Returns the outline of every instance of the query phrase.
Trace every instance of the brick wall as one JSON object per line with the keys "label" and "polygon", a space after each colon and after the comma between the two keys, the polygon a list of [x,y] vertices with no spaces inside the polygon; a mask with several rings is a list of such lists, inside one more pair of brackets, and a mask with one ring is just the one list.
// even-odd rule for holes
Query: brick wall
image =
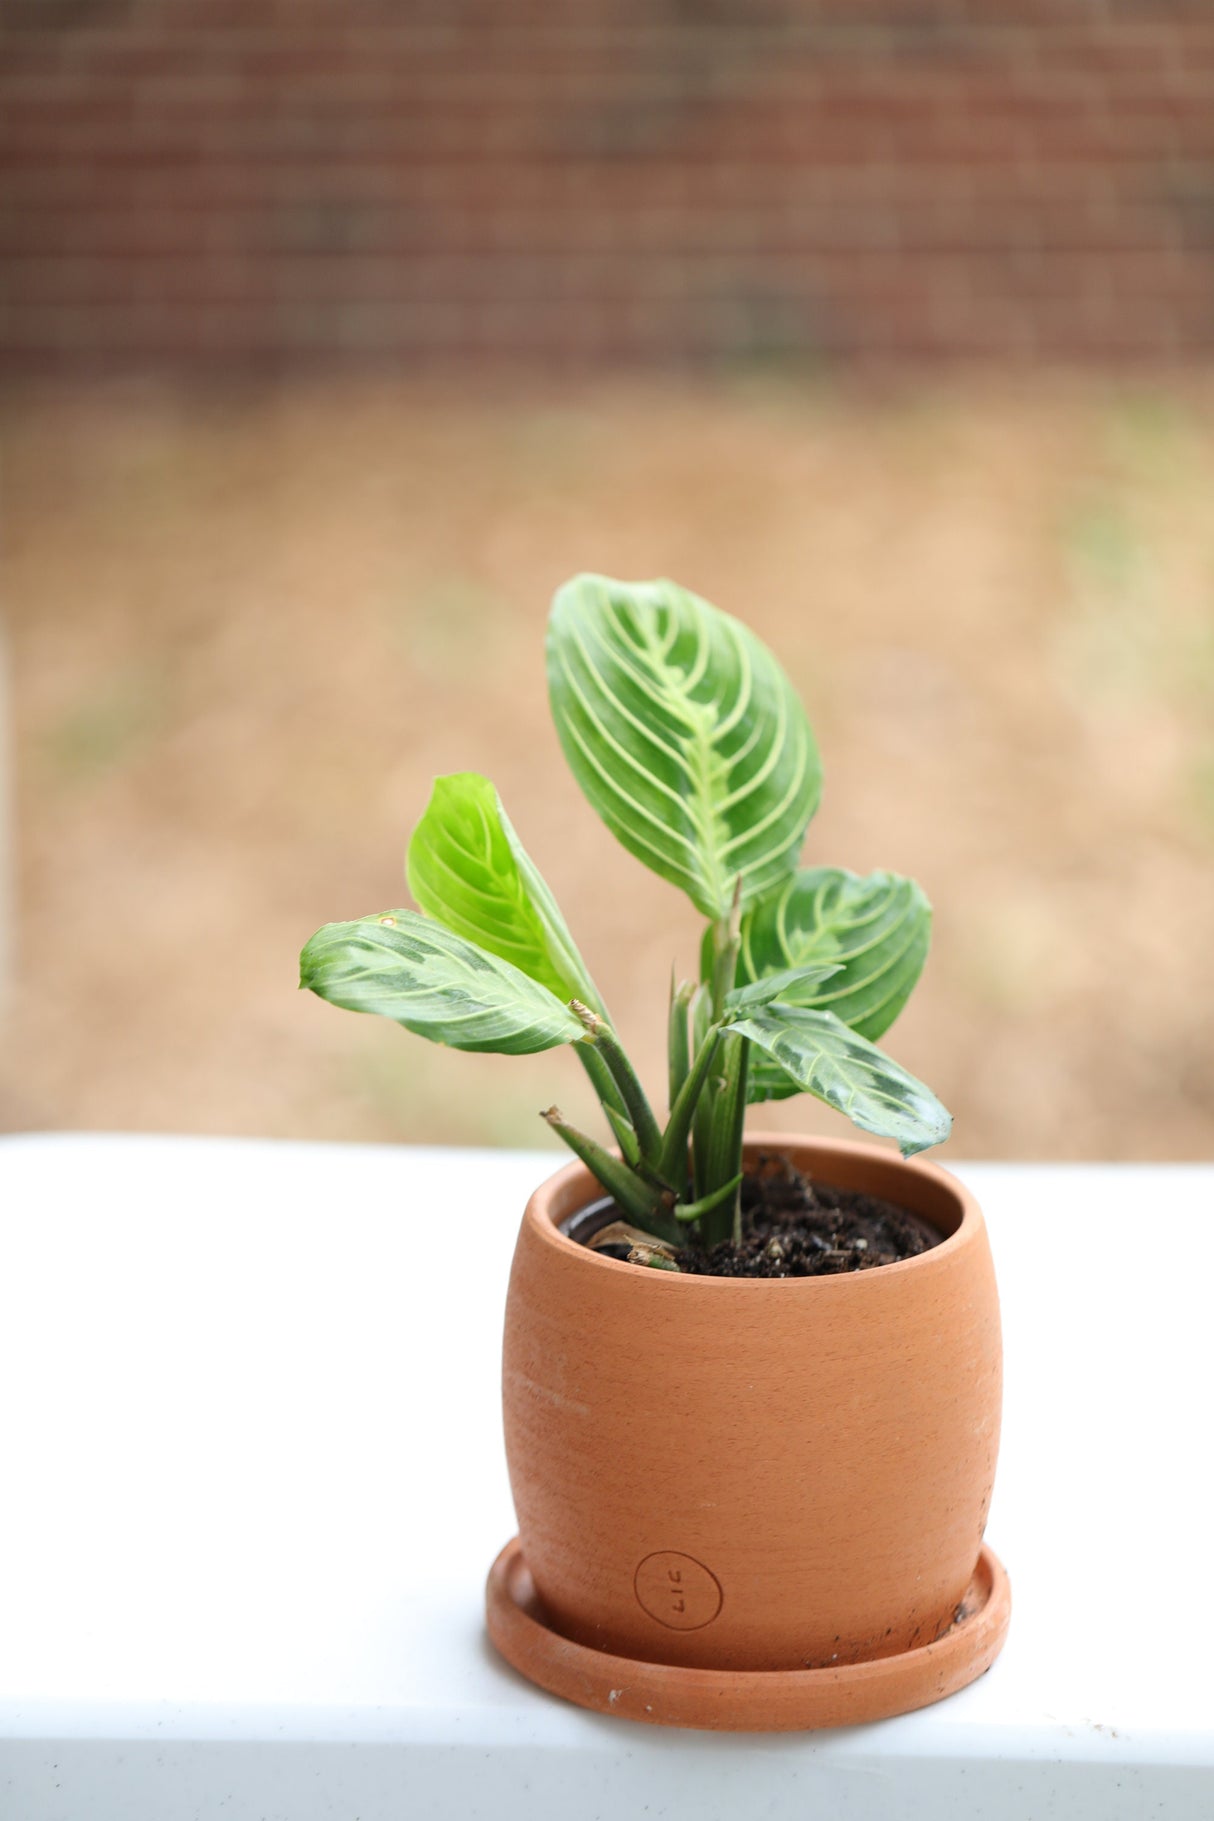
{"label": "brick wall", "polygon": [[0,27],[5,303],[0,359],[9,373],[150,365],[289,367],[292,363],[462,361],[477,357],[716,360],[796,352],[833,359],[1182,357],[1214,349],[1214,0],[395,0],[7,0]]}

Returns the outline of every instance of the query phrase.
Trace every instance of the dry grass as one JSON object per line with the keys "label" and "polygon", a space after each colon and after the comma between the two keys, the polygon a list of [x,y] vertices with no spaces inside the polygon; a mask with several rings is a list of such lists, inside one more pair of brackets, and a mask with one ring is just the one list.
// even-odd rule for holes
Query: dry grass
{"label": "dry grass", "polygon": [[[1214,379],[1200,375],[1123,384],[1050,375],[859,395],[772,375],[682,386],[605,381],[550,396],[372,384],[222,397],[133,390],[28,395],[7,404],[6,591],[16,729],[19,892],[14,983],[1,1029],[0,1122],[7,1126],[121,1127],[382,1139],[541,1143],[536,1108],[555,1099],[590,1117],[571,1058],[463,1058],[295,993],[295,953],[314,925],[400,902],[403,843],[437,772],[474,767],[494,777],[655,1088],[668,966],[691,961],[698,929],[689,907],[614,846],[565,776],[544,700],[540,637],[552,587],[575,569],[677,577],[748,620],[778,650],[809,704],[826,761],[827,795],[808,848],[813,860],[914,871],[937,906],[936,945],[922,986],[887,1045],[955,1108],[957,1155],[1157,1157],[1209,1155],[1214,1085],[1209,1016],[1214,984]],[[842,1123],[806,1099],[774,1114],[777,1122],[830,1131]]]}

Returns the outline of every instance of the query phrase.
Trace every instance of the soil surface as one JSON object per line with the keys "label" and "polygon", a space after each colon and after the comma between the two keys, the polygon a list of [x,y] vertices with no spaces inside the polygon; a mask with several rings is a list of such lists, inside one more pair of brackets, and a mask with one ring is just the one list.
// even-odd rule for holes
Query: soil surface
{"label": "soil surface", "polygon": [[686,1273],[730,1277],[799,1277],[837,1274],[874,1268],[915,1256],[941,1242],[942,1235],[909,1211],[883,1199],[808,1179],[780,1154],[761,1155],[756,1172],[745,1177],[741,1191],[745,1237],[740,1247],[727,1240],[705,1253],[689,1246],[676,1254],[680,1269]]}
{"label": "soil surface", "polygon": [[[807,1178],[782,1153],[761,1154],[755,1170],[744,1178],[741,1196],[746,1237],[739,1246],[728,1240],[705,1252],[689,1245],[675,1254],[681,1272],[727,1277],[807,1277],[871,1269],[919,1255],[940,1243],[943,1236],[920,1217],[884,1199]],[[610,1256],[627,1259],[630,1246],[605,1245],[597,1248]],[[587,1225],[588,1235],[601,1229],[605,1211]],[[619,1218],[613,1207],[606,1219]]]}

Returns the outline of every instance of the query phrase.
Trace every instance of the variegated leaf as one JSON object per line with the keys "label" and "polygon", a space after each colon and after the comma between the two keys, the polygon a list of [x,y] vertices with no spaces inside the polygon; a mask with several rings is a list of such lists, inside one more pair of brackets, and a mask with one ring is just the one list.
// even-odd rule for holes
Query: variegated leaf
{"label": "variegated leaf", "polygon": [[428,807],[412,834],[406,859],[409,888],[423,910],[456,934],[514,965],[565,1001],[574,996],[597,1011],[602,1009],[596,990],[552,894],[520,842],[491,781],[473,772],[436,778]]}
{"label": "variegated leaf", "polygon": [[905,1157],[944,1141],[951,1130],[952,1118],[930,1089],[830,1012],[775,1003],[733,1022],[731,1027],[768,1056],[802,1089],[840,1111],[863,1130],[895,1139]]}
{"label": "variegated leaf", "polygon": [[731,989],[725,996],[724,1011],[738,1016],[776,1000],[792,1003],[808,1003],[815,991],[840,971],[839,965],[826,964],[785,969]]}
{"label": "variegated leaf", "polygon": [[820,794],[820,763],[804,709],[770,651],[742,624],[670,581],[630,584],[584,574],[561,588],[554,601],[547,636],[550,700],[561,743],[575,776],[594,808],[626,848],[663,877],[682,888],[703,913],[716,921],[727,916],[739,874],[744,904],[771,890],[792,870]]}
{"label": "variegated leaf", "polygon": [[396,910],[347,922],[326,925],[311,938],[302,952],[300,985],[335,1005],[386,1017],[425,1037],[458,1049],[526,1055],[583,1038],[583,1023],[551,992],[510,963],[486,952],[415,911]]}
{"label": "variegated leaf", "polygon": [[[862,877],[839,868],[802,869],[775,891],[749,908],[743,917],[737,979],[740,988],[793,968],[832,963],[837,971],[824,985],[791,986],[778,995],[783,1002],[831,1010],[846,1024],[871,1041],[881,1036],[902,1010],[922,970],[930,942],[931,910],[923,891],[913,880],[881,870]],[[799,1091],[768,1058],[755,1057],[748,1094],[752,1101],[782,1098]]]}

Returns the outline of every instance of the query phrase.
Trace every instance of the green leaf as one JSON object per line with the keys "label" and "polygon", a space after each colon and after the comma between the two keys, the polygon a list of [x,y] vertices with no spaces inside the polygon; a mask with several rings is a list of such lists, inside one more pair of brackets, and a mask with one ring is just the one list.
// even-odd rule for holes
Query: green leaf
{"label": "green leaf", "polygon": [[905,1157],[944,1141],[951,1131],[952,1117],[929,1089],[876,1047],[844,1024],[833,1012],[775,1003],[733,1023],[732,1028],[773,1059],[799,1086],[846,1115],[861,1129],[896,1140]]}
{"label": "green leaf", "polygon": [[779,890],[753,905],[743,917],[737,981],[740,988],[781,971],[827,964],[837,968],[828,991],[790,992],[780,995],[792,1003],[830,1009],[863,1036],[874,1040],[885,1032],[903,1008],[921,972],[930,942],[931,908],[924,893],[914,880],[881,870],[862,877],[837,867],[800,870]]}
{"label": "green leaf", "polygon": [[582,1022],[554,994],[507,961],[487,953],[432,920],[410,910],[397,910],[344,923],[327,924],[312,937],[301,954],[301,985],[336,1006],[386,1016],[422,1036],[458,1049],[528,1055],[582,1038]]}
{"label": "green leaf", "polygon": [[514,965],[563,1000],[576,997],[596,1010],[603,1010],[592,981],[547,884],[524,849],[490,780],[470,771],[436,778],[429,803],[410,840],[406,865],[409,888],[422,909],[454,933]]}
{"label": "green leaf", "polygon": [[729,915],[735,879],[741,874],[744,903],[770,890],[792,870],[819,797],[821,776],[816,746],[802,706],[773,656],[744,625],[668,580],[631,584],[583,574],[561,588],[553,601],[548,638],[548,675],[553,716],[566,758],[593,807],[628,851],[685,892],[705,915],[717,921]]}
{"label": "green leaf", "polygon": [[734,1014],[756,1009],[778,999],[790,1003],[812,1003],[816,988],[841,971],[838,963],[818,966],[796,967],[782,970],[730,990],[725,996],[724,1011]]}
{"label": "green leaf", "polygon": [[[877,1040],[902,1010],[921,972],[931,939],[931,908],[915,881],[882,870],[863,877],[838,868],[799,870],[786,884],[751,907],[743,918],[737,976],[740,991],[792,969],[831,963],[837,970],[827,985],[787,985],[778,996],[784,1002],[832,1011],[865,1038]],[[781,1099],[799,1090],[770,1059],[756,1056],[750,1083],[750,1100]],[[705,933],[705,954],[709,952],[711,932]]]}

